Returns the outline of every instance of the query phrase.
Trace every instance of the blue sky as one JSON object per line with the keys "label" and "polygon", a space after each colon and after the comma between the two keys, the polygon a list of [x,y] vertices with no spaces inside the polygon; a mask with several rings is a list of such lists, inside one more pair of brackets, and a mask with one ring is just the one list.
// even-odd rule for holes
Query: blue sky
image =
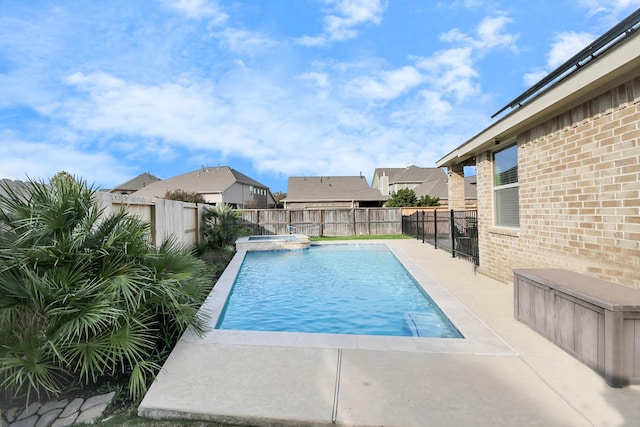
{"label": "blue sky", "polygon": [[489,125],[490,116],[545,75],[640,6],[640,0],[559,0],[521,1],[447,0],[146,0],[76,1],[0,0],[0,179],[47,179],[63,169],[103,188],[111,188],[146,171],[164,179],[206,166],[228,165],[269,186],[272,191],[286,191],[288,176],[319,175],[365,175],[370,183],[375,167],[435,166],[435,161]]}

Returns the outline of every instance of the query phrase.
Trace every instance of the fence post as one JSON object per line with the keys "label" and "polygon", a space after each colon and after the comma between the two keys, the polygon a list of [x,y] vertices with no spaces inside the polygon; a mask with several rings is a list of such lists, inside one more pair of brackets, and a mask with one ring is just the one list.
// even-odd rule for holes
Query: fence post
{"label": "fence post", "polygon": [[438,222],[437,217],[437,209],[434,209],[434,249],[436,249],[438,248],[437,244],[438,238],[438,233],[437,226]]}
{"label": "fence post", "polygon": [[425,243],[425,223],[425,214],[424,209],[422,212],[421,210],[422,216],[422,243]]}
{"label": "fence post", "polygon": [[456,258],[455,257],[455,250],[456,252],[455,243],[455,219],[454,212],[453,208],[450,212],[450,229],[451,249],[452,257]]}
{"label": "fence post", "polygon": [[416,238],[418,241],[419,237],[419,216],[417,211],[415,212],[416,218]]}

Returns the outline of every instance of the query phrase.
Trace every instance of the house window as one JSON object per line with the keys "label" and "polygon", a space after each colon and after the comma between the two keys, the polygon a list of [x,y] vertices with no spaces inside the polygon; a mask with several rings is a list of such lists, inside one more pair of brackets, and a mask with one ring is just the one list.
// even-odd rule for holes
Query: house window
{"label": "house window", "polygon": [[498,226],[515,227],[519,227],[519,207],[518,172],[517,143],[500,151],[494,152],[493,157],[493,173],[495,216],[495,224]]}

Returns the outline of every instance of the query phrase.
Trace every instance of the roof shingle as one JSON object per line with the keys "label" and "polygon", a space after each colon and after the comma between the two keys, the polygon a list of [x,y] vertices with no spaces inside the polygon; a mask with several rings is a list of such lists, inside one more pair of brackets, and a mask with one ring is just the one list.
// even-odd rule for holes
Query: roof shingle
{"label": "roof shingle", "polygon": [[308,176],[306,177],[290,177],[288,181],[287,201],[291,202],[312,201],[384,201],[389,198],[381,194],[379,190],[369,187],[365,178],[361,176]]}

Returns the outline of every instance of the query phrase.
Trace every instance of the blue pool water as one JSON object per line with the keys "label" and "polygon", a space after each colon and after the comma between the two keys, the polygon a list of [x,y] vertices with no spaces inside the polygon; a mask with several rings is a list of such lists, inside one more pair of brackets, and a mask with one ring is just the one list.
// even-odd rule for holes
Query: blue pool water
{"label": "blue pool water", "polygon": [[461,334],[416,282],[410,274],[385,245],[364,244],[360,245],[324,245],[298,251],[265,251],[247,252],[217,326],[217,329],[373,335],[461,338]]}

